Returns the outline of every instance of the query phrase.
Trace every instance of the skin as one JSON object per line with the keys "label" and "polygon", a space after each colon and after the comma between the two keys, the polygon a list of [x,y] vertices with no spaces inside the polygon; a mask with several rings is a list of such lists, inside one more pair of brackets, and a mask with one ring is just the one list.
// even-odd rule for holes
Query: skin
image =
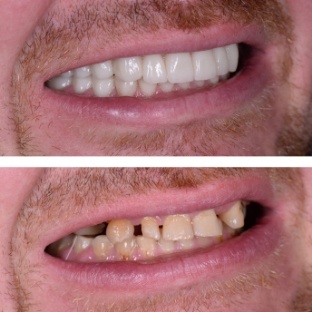
{"label": "skin", "polygon": [[[220,1],[218,5],[209,1],[203,2],[184,2],[185,10],[176,3],[166,7],[162,1],[150,2],[155,6],[144,7],[144,1],[131,20],[127,18],[131,11],[130,2],[93,2],[84,9],[85,1],[40,0],[9,3],[3,2],[0,6],[0,47],[0,63],[2,70],[0,76],[0,101],[1,111],[0,128],[1,132],[0,153],[4,155],[303,155],[307,154],[310,141],[310,120],[312,73],[312,62],[310,56],[312,40],[310,35],[312,4],[305,0],[289,0],[256,2],[250,1],[247,11],[243,11],[240,1]],[[142,50],[149,54],[161,49],[161,42],[165,42],[169,52],[173,52],[186,40],[197,38],[197,43],[207,42],[216,36],[210,34],[214,29],[218,31],[227,24],[229,18],[228,32],[239,26],[239,33],[253,22],[266,28],[265,36],[269,45],[265,55],[268,66],[265,72],[270,73],[269,82],[265,83],[267,90],[255,93],[235,103],[230,90],[228,106],[214,115],[196,116],[189,112],[164,124],[154,124],[154,119],[143,124],[147,117],[139,121],[126,112],[123,116],[131,120],[131,124],[115,119],[111,122],[95,113],[91,120],[79,111],[64,109],[66,102],[64,95],[54,93],[56,101],[51,100],[50,94],[43,86],[45,81],[69,69],[117,57],[118,53],[133,55],[137,53],[136,42],[140,41]],[[209,10],[210,19],[201,20],[182,15],[192,7],[198,13],[203,10],[200,5]],[[212,108],[224,103],[225,85],[216,89],[217,95],[210,103]],[[255,76],[244,84],[241,94],[247,94],[246,90],[252,91],[257,80]],[[118,23],[105,16],[105,10],[116,10],[121,15]],[[163,122],[167,119],[161,110],[158,114]],[[146,14],[150,17],[148,27],[144,20]],[[175,100],[174,96],[169,98],[168,105]],[[92,15],[98,23],[92,24]],[[72,17],[71,25],[66,23]],[[179,49],[189,50],[190,46]],[[175,20],[171,16],[181,16]],[[221,10],[226,16],[218,14]],[[230,17],[229,12],[236,12]],[[240,109],[233,109],[236,104]],[[133,20],[139,21],[135,26]]]}
{"label": "skin", "polygon": [[[0,182],[1,189],[0,202],[1,216],[0,225],[3,235],[1,242],[1,249],[10,251],[1,253],[0,262],[2,273],[2,281],[0,287],[0,304],[7,311],[52,311],[56,309],[64,311],[126,311],[130,308],[134,311],[179,311],[183,309],[189,311],[228,311],[229,305],[231,311],[311,311],[311,234],[311,210],[312,200],[310,192],[312,169],[269,169],[227,170],[219,169],[170,169],[166,170],[150,169],[107,169],[101,170],[51,169],[1,169]],[[104,204],[102,214],[108,213],[123,198],[130,202],[143,192],[149,198],[154,191],[189,190],[225,179],[237,178],[239,182],[246,174],[250,174],[255,178],[268,177],[274,188],[274,195],[282,205],[278,208],[279,221],[282,225],[283,244],[276,250],[258,262],[253,259],[254,264],[236,268],[231,274],[227,272],[204,281],[200,279],[191,285],[186,281],[179,285],[173,281],[167,282],[169,289],[164,284],[157,290],[147,289],[139,294],[134,292],[131,286],[123,290],[106,290],[105,285],[93,287],[77,281],[73,282],[58,271],[50,271],[51,263],[42,256],[49,237],[63,230],[72,222],[80,217],[89,215],[96,211],[92,204]],[[145,215],[154,204],[145,199],[144,203]],[[114,185],[106,184],[115,178]],[[210,287],[217,281],[219,285],[214,288]],[[136,183],[138,177],[143,183]],[[108,194],[106,188],[111,189]],[[42,234],[44,228],[46,235]],[[136,282],[132,280],[130,285]]]}

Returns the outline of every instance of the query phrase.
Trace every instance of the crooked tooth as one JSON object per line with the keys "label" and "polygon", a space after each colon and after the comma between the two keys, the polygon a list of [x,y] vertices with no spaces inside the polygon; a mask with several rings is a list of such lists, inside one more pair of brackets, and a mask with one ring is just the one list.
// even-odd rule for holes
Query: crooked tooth
{"label": "crooked tooth", "polygon": [[113,66],[112,61],[107,61],[105,62],[104,62],[92,65],[91,68],[92,75],[99,80],[105,80],[112,77],[113,75]]}
{"label": "crooked tooth", "polygon": [[220,47],[220,48],[213,49],[212,52],[214,56],[217,66],[217,74],[220,76],[227,74],[229,70],[228,60],[226,51],[224,47]]}
{"label": "crooked tooth", "polygon": [[117,243],[121,242],[127,239],[133,238],[134,232],[134,227],[132,223],[129,220],[125,219],[117,219],[109,222],[106,231],[106,235],[110,242],[114,244]]}
{"label": "crooked tooth", "polygon": [[170,83],[183,83],[190,82],[194,80],[193,65],[192,57],[191,57],[190,53],[178,53],[174,54],[167,54],[165,57],[165,62],[167,70],[167,78]]}
{"label": "crooked tooth", "polygon": [[92,241],[92,245],[94,253],[99,260],[105,260],[109,255],[114,246],[108,239],[105,235],[97,235]]}
{"label": "crooked tooth", "polygon": [[74,232],[77,235],[84,236],[82,235],[89,236],[101,234],[104,228],[104,224],[98,224],[98,225],[87,227]]}
{"label": "crooked tooth", "polygon": [[237,44],[233,44],[226,47],[225,47],[227,55],[229,67],[229,71],[231,72],[235,72],[236,71],[238,67],[239,57],[239,49]]}
{"label": "crooked tooth", "polygon": [[102,97],[108,97],[114,91],[115,87],[114,79],[112,78],[103,80],[99,80],[94,78],[92,80],[92,85],[93,91],[95,96]]}
{"label": "crooked tooth", "polygon": [[74,77],[81,78],[85,78],[90,76],[91,74],[91,70],[90,66],[86,66],[78,68],[74,70],[73,69],[73,73]]}
{"label": "crooked tooth", "polygon": [[161,236],[160,233],[160,231],[157,220],[155,218],[151,217],[146,217],[141,220],[141,227],[142,235],[147,238],[151,238],[157,240],[159,240]]}
{"label": "crooked tooth", "polygon": [[131,82],[136,81],[142,78],[143,74],[142,60],[141,57],[130,57],[126,58],[123,58],[117,59],[113,61],[113,68],[115,76],[121,80],[127,82]]}
{"label": "crooked tooth", "polygon": [[92,243],[92,238],[81,236],[76,236],[76,238],[74,240],[74,249],[76,253],[80,253],[88,248]]}
{"label": "crooked tooth", "polygon": [[132,254],[136,246],[136,241],[134,237],[123,240],[122,242],[119,242],[114,245],[116,251],[124,260],[128,260],[129,258]]}
{"label": "crooked tooth", "polygon": [[153,55],[143,56],[143,78],[145,82],[152,84],[163,83],[167,82],[167,76],[166,67],[162,56],[160,55],[157,54]]}
{"label": "crooked tooth", "polygon": [[120,96],[134,96],[137,90],[137,81],[134,81],[128,82],[117,79],[115,79],[115,85],[117,92]]}
{"label": "crooked tooth", "polygon": [[219,215],[219,218],[227,225],[231,228],[234,229],[238,229],[243,227],[244,225],[244,215],[242,209],[243,208],[242,203],[241,201],[238,201],[227,211]]}
{"label": "crooked tooth", "polygon": [[168,240],[173,240],[171,241],[180,240],[191,239],[195,236],[194,235],[190,219],[190,217],[186,215],[171,215],[173,216],[168,216],[164,221],[163,225],[163,229],[162,233],[163,239]]}
{"label": "crooked tooth", "polygon": [[137,244],[140,250],[144,255],[145,256],[153,256],[155,252],[156,246],[156,241],[152,238],[150,238],[142,236],[137,236],[136,239]]}
{"label": "crooked tooth", "polygon": [[86,91],[90,88],[92,84],[92,80],[91,77],[82,78],[74,77],[72,81],[73,88],[76,93],[82,93]]}
{"label": "crooked tooth", "polygon": [[214,210],[206,210],[196,215],[193,219],[193,228],[195,236],[202,237],[206,237],[221,236],[222,234],[222,223],[218,218],[216,215]]}
{"label": "crooked tooth", "polygon": [[194,70],[194,77],[195,81],[208,80],[215,78],[217,75],[217,65],[215,59],[211,50],[207,51],[193,52],[192,54]]}

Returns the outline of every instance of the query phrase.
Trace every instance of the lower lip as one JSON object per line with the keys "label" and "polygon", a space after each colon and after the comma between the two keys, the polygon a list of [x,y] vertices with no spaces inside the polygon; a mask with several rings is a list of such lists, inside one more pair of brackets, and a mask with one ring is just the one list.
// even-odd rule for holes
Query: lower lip
{"label": "lower lip", "polygon": [[67,262],[57,259],[45,254],[45,260],[50,268],[50,272],[55,276],[61,274],[67,281],[86,285],[90,288],[99,289],[107,291],[124,291],[136,293],[165,291],[168,287],[171,288],[175,285],[181,285],[186,286],[195,284],[205,280],[222,282],[222,280],[233,277],[241,272],[258,263],[264,263],[276,250],[279,246],[282,231],[280,223],[274,215],[270,215],[263,218],[260,223],[238,237],[225,242],[209,250],[199,250],[192,253],[177,255],[165,260],[146,264],[135,262],[99,263],[95,264]]}

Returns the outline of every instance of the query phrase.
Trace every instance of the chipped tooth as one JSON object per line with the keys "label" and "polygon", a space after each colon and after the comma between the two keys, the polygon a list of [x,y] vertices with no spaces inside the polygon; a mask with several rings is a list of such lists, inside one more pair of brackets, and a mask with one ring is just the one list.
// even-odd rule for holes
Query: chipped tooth
{"label": "chipped tooth", "polygon": [[141,221],[141,227],[142,235],[147,238],[152,238],[156,240],[159,240],[161,236],[160,234],[160,230],[156,218],[150,217],[144,217]]}
{"label": "chipped tooth", "polygon": [[87,227],[74,232],[74,234],[82,236],[88,236],[96,235],[101,234],[104,228],[104,224],[98,224],[98,225]]}
{"label": "chipped tooth", "polygon": [[166,240],[164,239],[160,239],[158,242],[158,244],[160,248],[163,251],[161,252],[168,253],[173,252],[175,249],[175,243],[172,241]]}
{"label": "chipped tooth", "polygon": [[99,80],[105,80],[112,77],[114,73],[113,72],[113,66],[112,61],[108,61],[104,62],[92,65],[91,68],[92,75]]}
{"label": "chipped tooth", "polygon": [[226,51],[224,47],[220,47],[222,48],[217,48],[212,50],[217,66],[217,73],[219,76],[224,75],[228,72],[229,68],[227,55]]}
{"label": "chipped tooth", "polygon": [[196,81],[209,80],[216,77],[217,75],[217,66],[213,54],[211,50],[207,51],[193,52],[192,55],[194,70],[194,77]]}
{"label": "chipped tooth", "polygon": [[147,96],[151,96],[155,93],[157,86],[157,84],[153,84],[145,82],[142,78],[138,83],[141,91],[143,95]]}
{"label": "chipped tooth", "polygon": [[118,95],[123,96],[134,96],[137,90],[137,81],[132,81],[128,82],[117,79],[115,79],[115,85]]}
{"label": "chipped tooth", "polygon": [[114,79],[112,78],[103,80],[99,80],[94,78],[92,80],[92,85],[93,91],[95,96],[102,97],[108,97],[114,91],[115,87]]}
{"label": "chipped tooth", "polygon": [[238,202],[234,203],[232,207],[227,211],[219,215],[219,218],[232,229],[238,229],[243,227],[244,225],[244,215],[242,209],[243,208],[242,203],[241,201],[236,201]]}
{"label": "chipped tooth", "polygon": [[106,231],[106,235],[107,237],[113,244],[121,242],[127,239],[133,238],[134,232],[134,227],[133,225],[129,220],[125,219],[117,219],[109,222]]}
{"label": "chipped tooth", "polygon": [[91,70],[90,66],[86,66],[78,68],[74,70],[73,69],[73,73],[74,77],[79,78],[85,78],[90,76],[91,74]]}
{"label": "chipped tooth", "polygon": [[82,93],[86,91],[90,88],[92,84],[92,80],[91,77],[82,78],[74,77],[72,81],[73,88],[76,93]]}
{"label": "chipped tooth", "polygon": [[150,238],[142,236],[137,236],[136,239],[137,244],[139,248],[144,255],[145,256],[153,256],[155,252],[156,246],[156,241],[152,238]]}
{"label": "chipped tooth", "polygon": [[92,243],[92,238],[81,236],[76,236],[74,239],[74,250],[76,253],[80,253],[87,249]]}
{"label": "chipped tooth", "polygon": [[103,260],[101,259],[105,260],[108,256],[113,248],[114,245],[111,243],[105,235],[98,235],[93,239],[92,244],[93,249],[94,253],[98,259]]}
{"label": "chipped tooth", "polygon": [[185,240],[179,240],[178,242],[181,249],[186,250],[192,249],[194,247],[194,243],[193,239],[187,239]]}
{"label": "chipped tooth", "polygon": [[143,78],[145,82],[152,84],[163,83],[167,82],[167,76],[166,69],[163,58],[161,55],[155,54],[157,55],[152,55],[144,56],[143,59]]}
{"label": "chipped tooth", "polygon": [[164,239],[166,240],[170,240],[175,241],[173,240],[193,239],[194,235],[190,219],[190,217],[186,215],[173,215],[166,217],[166,218],[163,224],[163,230],[162,234]]}
{"label": "chipped tooth", "polygon": [[143,74],[142,60],[141,57],[130,57],[126,58],[123,58],[117,59],[113,61],[113,68],[115,76],[121,80],[127,82],[131,82],[136,81],[142,78]]}
{"label": "chipped tooth", "polygon": [[124,260],[128,260],[136,246],[136,241],[134,237],[130,238],[128,238],[124,240],[121,242],[116,243],[114,246],[116,251]]}
{"label": "chipped tooth", "polygon": [[196,215],[193,219],[193,228],[195,236],[202,237],[206,237],[221,236],[222,234],[222,223],[218,218],[216,215],[214,210],[206,210]]}

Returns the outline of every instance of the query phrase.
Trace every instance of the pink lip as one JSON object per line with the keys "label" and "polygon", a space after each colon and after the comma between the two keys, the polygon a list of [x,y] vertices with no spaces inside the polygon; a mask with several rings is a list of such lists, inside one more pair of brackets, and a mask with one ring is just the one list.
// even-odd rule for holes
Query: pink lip
{"label": "pink lip", "polygon": [[[254,201],[272,209],[272,213],[262,219],[260,223],[238,237],[228,241],[210,250],[198,251],[170,258],[165,261],[146,264],[121,262],[115,263],[99,263],[95,264],[66,262],[52,257],[42,252],[38,255],[45,264],[48,271],[54,276],[61,274],[68,282],[80,283],[89,287],[108,291],[121,290],[127,290],[131,292],[158,291],[164,290],[171,283],[177,283],[185,286],[203,280],[221,280],[267,258],[278,246],[282,231],[279,213],[281,204],[274,195],[268,178],[250,175],[240,178],[232,178],[207,184],[194,190],[176,190],[165,192],[157,192],[149,194],[151,204],[147,211],[149,215],[196,211],[204,205],[206,209],[224,205],[229,202],[239,199]],[[127,205],[122,201],[117,201],[105,211],[99,208],[95,208],[88,218],[89,225],[96,221],[108,219],[112,217],[137,217],[146,215],[146,197],[137,197],[127,198]],[[85,215],[66,225],[62,224],[62,229],[51,229],[41,244],[42,249],[50,243],[68,234],[79,225],[85,225]],[[129,282],[132,286],[129,290]]]}

